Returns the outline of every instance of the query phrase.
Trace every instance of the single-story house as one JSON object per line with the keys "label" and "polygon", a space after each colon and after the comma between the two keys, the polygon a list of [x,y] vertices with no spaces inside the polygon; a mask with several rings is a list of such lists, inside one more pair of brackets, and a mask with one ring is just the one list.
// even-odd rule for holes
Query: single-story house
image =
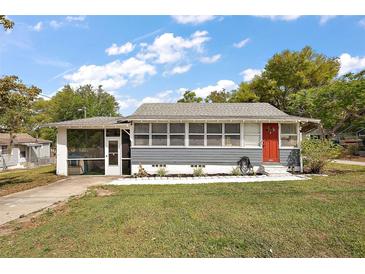
{"label": "single-story house", "polygon": [[50,154],[50,146],[52,142],[48,140],[39,139],[35,138],[30,135],[26,133],[14,133],[15,136],[13,140],[13,145],[11,151],[9,151],[10,145],[10,133],[0,133],[0,169],[21,167],[27,164],[27,163],[39,165],[44,164],[48,164],[50,161],[51,152]]}
{"label": "single-story house", "polygon": [[156,173],[159,168],[163,167],[171,174],[187,174],[192,173],[194,168],[201,166],[206,174],[230,173],[242,156],[247,156],[255,167],[265,164],[274,164],[284,166],[294,166],[297,170],[301,169],[300,145],[302,138],[301,128],[309,123],[319,123],[319,120],[288,115],[268,103],[148,103],[140,106],[132,115],[125,117],[97,117],[47,124],[58,129],[57,138],[57,174],[62,175],[89,174],[118,175],[128,175],[137,173],[140,165],[150,174]]}

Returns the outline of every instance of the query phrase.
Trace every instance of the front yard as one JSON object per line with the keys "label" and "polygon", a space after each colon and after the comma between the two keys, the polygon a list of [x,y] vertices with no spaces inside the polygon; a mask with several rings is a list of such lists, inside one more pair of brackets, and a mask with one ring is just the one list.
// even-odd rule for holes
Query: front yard
{"label": "front yard", "polygon": [[33,188],[39,186],[45,185],[56,181],[62,178],[55,174],[55,165],[49,165],[32,169],[18,170],[8,170],[0,173],[0,196],[4,196],[13,193]]}
{"label": "front yard", "polygon": [[81,199],[74,199],[65,205],[47,212],[27,223],[13,223],[6,228],[12,230],[11,234],[0,236],[0,256],[5,257],[365,257],[365,168],[333,164],[327,172],[331,175],[327,177],[315,177],[311,180],[302,181],[230,184],[149,186],[109,186],[93,190]]}

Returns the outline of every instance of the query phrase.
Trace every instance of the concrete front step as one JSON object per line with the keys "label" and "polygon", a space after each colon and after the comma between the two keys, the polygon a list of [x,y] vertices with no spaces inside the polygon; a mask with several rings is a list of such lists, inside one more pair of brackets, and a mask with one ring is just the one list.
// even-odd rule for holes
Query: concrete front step
{"label": "concrete front step", "polygon": [[265,172],[269,175],[274,175],[278,174],[283,175],[291,175],[291,173],[289,173],[287,167],[282,165],[263,165],[264,169]]}

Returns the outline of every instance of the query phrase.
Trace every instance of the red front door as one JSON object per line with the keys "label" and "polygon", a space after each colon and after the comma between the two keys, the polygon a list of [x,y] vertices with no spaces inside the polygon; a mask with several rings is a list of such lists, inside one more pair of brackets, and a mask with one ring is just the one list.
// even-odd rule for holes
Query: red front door
{"label": "red front door", "polygon": [[263,126],[263,162],[279,162],[279,143],[278,136],[279,138],[278,129],[278,124],[276,123],[264,123]]}

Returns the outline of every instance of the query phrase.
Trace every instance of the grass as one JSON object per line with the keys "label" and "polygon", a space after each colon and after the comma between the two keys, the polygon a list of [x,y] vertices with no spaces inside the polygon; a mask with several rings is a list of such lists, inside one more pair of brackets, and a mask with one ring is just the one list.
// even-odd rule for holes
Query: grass
{"label": "grass", "polygon": [[24,170],[8,170],[0,173],[0,196],[4,196],[13,193],[44,185],[54,182],[61,178],[55,174],[55,165],[48,165],[37,168]]}
{"label": "grass", "polygon": [[101,191],[106,195],[98,195],[101,189],[95,189],[82,198],[72,200],[58,210],[50,210],[34,220],[31,226],[23,227],[15,223],[16,229],[12,234],[0,237],[0,256],[5,257],[365,257],[365,168],[346,165],[332,164],[327,171],[329,177],[315,177],[307,181],[275,182],[232,184],[145,186],[104,186]]}

